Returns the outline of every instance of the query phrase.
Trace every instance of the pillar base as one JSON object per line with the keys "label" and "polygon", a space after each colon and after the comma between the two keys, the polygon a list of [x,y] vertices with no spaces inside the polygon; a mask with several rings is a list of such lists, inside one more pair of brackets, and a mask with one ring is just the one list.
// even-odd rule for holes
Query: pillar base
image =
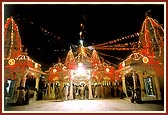
{"label": "pillar base", "polygon": [[89,97],[89,98],[87,99],[92,100],[94,99],[92,95],[90,96]]}
{"label": "pillar base", "polygon": [[68,98],[69,100],[73,100],[73,96],[69,96]]}

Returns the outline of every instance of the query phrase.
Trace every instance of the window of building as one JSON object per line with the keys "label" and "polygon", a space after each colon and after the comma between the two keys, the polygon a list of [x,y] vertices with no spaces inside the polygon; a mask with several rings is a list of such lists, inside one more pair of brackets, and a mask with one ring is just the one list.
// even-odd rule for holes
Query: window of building
{"label": "window of building", "polygon": [[152,77],[148,77],[144,79],[146,92],[147,96],[154,96],[155,94],[154,95],[153,82]]}

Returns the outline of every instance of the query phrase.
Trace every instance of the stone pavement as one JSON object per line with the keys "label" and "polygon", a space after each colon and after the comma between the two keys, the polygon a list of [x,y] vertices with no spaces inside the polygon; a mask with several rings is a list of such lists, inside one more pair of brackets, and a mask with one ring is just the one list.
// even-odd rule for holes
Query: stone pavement
{"label": "stone pavement", "polygon": [[164,104],[154,103],[149,103],[135,104],[130,102],[129,100],[125,99],[113,98],[115,99],[103,99],[85,100],[69,100],[65,101],[57,100],[43,100],[32,102],[28,105],[16,106],[8,106],[4,108],[6,110],[3,112],[7,113],[11,113],[9,112],[15,113],[13,112],[19,113],[17,112],[26,113],[24,112],[33,113],[55,113],[59,112],[59,113],[63,112],[64,113],[102,113],[106,112],[115,113],[131,112],[131,113],[135,112],[141,113],[146,112],[151,113],[155,112],[155,113],[159,112],[160,113],[165,113],[165,109]]}

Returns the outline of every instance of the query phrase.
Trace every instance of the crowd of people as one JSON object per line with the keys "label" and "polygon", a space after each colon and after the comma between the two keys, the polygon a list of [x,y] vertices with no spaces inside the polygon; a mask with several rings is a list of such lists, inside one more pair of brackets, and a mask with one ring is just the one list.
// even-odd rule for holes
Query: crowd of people
{"label": "crowd of people", "polygon": [[[113,86],[112,85],[108,86],[104,86],[100,84],[101,85],[92,85],[92,94],[93,98],[97,99],[100,98],[105,98],[120,97],[121,99],[125,97],[125,93],[123,92],[122,87],[121,85],[117,85]],[[87,85],[86,84],[74,85],[73,83],[73,99],[81,99],[81,100],[85,99],[89,99],[89,89]],[[60,95],[60,93],[62,93],[62,97],[64,100],[68,100],[68,98],[70,95],[70,86],[66,85],[65,84],[63,88],[61,91],[59,86],[55,86],[54,90],[55,98],[55,99],[59,99]]]}

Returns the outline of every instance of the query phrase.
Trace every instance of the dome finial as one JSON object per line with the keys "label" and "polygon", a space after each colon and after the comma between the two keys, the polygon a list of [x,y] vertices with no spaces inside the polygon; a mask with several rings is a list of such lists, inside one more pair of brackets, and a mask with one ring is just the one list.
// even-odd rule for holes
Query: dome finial
{"label": "dome finial", "polygon": [[151,10],[147,10],[149,11],[145,12],[145,16],[151,17]]}

